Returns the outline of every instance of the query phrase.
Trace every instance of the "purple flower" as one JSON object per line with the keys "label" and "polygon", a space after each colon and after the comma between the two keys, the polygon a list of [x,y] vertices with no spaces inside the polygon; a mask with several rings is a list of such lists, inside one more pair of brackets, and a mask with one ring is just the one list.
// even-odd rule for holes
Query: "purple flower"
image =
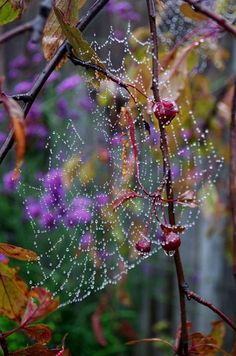
{"label": "purple flower", "polygon": [[27,63],[28,63],[27,59],[24,55],[20,55],[16,57],[10,62],[10,65],[11,69],[20,69],[26,67]]}
{"label": "purple flower", "polygon": [[6,137],[6,134],[1,132],[0,133],[0,144],[1,144],[5,141]]}
{"label": "purple flower", "polygon": [[24,81],[19,83],[15,86],[15,92],[18,93],[27,92],[31,89],[32,85],[32,83],[28,81]]}
{"label": "purple flower", "polygon": [[88,232],[83,235],[82,236],[80,241],[80,245],[82,249],[87,249],[92,242],[93,238],[90,232]]}
{"label": "purple flower", "polygon": [[96,202],[96,204],[99,206],[97,207],[102,207],[108,204],[109,202],[109,198],[107,194],[99,193],[101,194],[97,194],[95,198]]}
{"label": "purple flower", "polygon": [[49,171],[43,183],[44,187],[48,190],[48,193],[52,196],[54,203],[62,202],[64,200],[64,196],[65,192],[64,193],[63,175],[61,170],[53,169],[50,171]]}
{"label": "purple flower", "polygon": [[68,116],[69,108],[67,100],[63,97],[60,97],[57,102],[57,112],[59,117],[64,118]]}
{"label": "purple flower", "polygon": [[94,104],[89,97],[83,97],[85,98],[81,98],[78,103],[78,106],[84,110],[88,112],[91,112],[94,108],[95,105]]}
{"label": "purple flower", "polygon": [[20,71],[14,68],[10,68],[8,72],[9,78],[12,79],[17,79],[19,77],[20,73]]}
{"label": "purple flower", "polygon": [[45,125],[43,124],[29,124],[27,128],[27,135],[31,137],[32,136],[37,136],[41,138],[46,138],[48,135],[48,131]]}
{"label": "purple flower", "polygon": [[90,207],[88,206],[90,206],[92,202],[90,198],[82,196],[77,196],[79,197],[74,198],[71,205],[72,208],[75,209],[79,208],[80,209],[86,209]]}
{"label": "purple flower", "polygon": [[82,209],[72,210],[70,209],[67,213],[66,217],[65,218],[65,222],[66,226],[71,227],[76,227],[77,225],[86,223],[90,222],[92,217],[90,212],[88,210]]}
{"label": "purple flower", "polygon": [[138,21],[140,18],[139,14],[135,11],[130,3],[126,1],[119,1],[113,0],[109,2],[107,6],[107,11],[113,14],[119,15],[123,20]]}
{"label": "purple flower", "polygon": [[118,133],[116,133],[111,139],[111,143],[113,146],[117,146],[122,143],[122,138],[123,138],[122,134]]}
{"label": "purple flower", "polygon": [[19,183],[19,178],[15,179],[13,179],[13,171],[11,171],[9,172],[3,176],[3,186],[5,191],[10,192],[14,191],[17,187]]}
{"label": "purple flower", "polygon": [[39,218],[41,214],[41,207],[38,201],[34,200],[35,199],[30,199],[26,204],[26,211],[28,216],[34,219]]}
{"label": "purple flower", "polygon": [[43,57],[41,53],[35,53],[32,58],[32,62],[35,64],[39,64],[43,61]]}
{"label": "purple flower", "polygon": [[50,75],[47,80],[47,84],[49,84],[60,78],[60,73],[57,71],[53,71]]}
{"label": "purple flower", "polygon": [[77,74],[76,74],[69,77],[64,80],[58,85],[56,90],[58,94],[61,94],[65,92],[73,89],[79,85],[82,81],[81,77]]}
{"label": "purple flower", "polygon": [[48,229],[51,229],[55,227],[56,226],[56,222],[57,222],[55,217],[52,213],[52,212],[47,211],[49,212],[45,212],[41,215],[40,220],[40,225]]}
{"label": "purple flower", "polygon": [[28,117],[29,117],[34,120],[36,120],[40,119],[40,118],[42,114],[42,104],[38,102],[35,102],[31,108],[30,109],[29,114],[28,112]]}

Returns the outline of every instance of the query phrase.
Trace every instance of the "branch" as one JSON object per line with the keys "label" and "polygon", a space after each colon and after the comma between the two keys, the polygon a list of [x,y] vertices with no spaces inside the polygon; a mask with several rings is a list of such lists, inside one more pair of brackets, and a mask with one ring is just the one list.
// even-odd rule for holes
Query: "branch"
{"label": "branch", "polygon": [[28,31],[32,31],[34,24],[34,20],[32,20],[30,21],[18,26],[15,28],[4,33],[0,36],[0,44],[1,44],[14,37],[18,35]]}
{"label": "branch", "polygon": [[[56,67],[66,53],[66,47],[68,42],[64,41],[62,45],[58,49],[53,58],[49,61],[44,69],[38,77],[32,88],[28,93],[24,94],[28,97],[27,102],[24,108],[24,116],[26,117],[31,107],[42,88],[50,75]],[[96,0],[94,4],[90,9],[87,14],[79,21],[78,28],[83,32],[87,26],[94,18],[99,12],[108,2],[110,0]],[[13,145],[14,141],[14,134],[13,130],[11,130],[0,150],[0,163],[2,162]]]}
{"label": "branch", "polygon": [[215,13],[207,8],[202,6],[198,4],[198,0],[182,0],[187,3],[191,6],[194,11],[199,12],[212,20],[217,23],[217,24],[228,32],[235,36],[236,36],[236,28],[229,23],[225,18]]}
{"label": "branch", "polygon": [[3,353],[4,356],[9,356],[8,346],[5,338],[1,332],[0,333],[0,345],[2,349]]}
{"label": "branch", "polygon": [[[187,321],[185,299],[185,295],[182,287],[185,283],[184,275],[181,258],[178,249],[175,253],[174,258],[178,282],[181,316],[181,334],[179,346],[179,350],[178,351],[180,355],[188,355],[188,342]],[[175,225],[174,202],[174,197],[172,183],[172,177],[169,152],[166,131],[164,126],[159,120],[160,134],[161,137],[160,142],[160,148],[162,153],[163,163],[163,175],[166,176],[167,175],[166,187],[166,191],[168,202],[168,209],[169,221],[171,225]],[[150,30],[153,48],[152,50],[153,56],[153,74],[152,87],[154,98],[156,102],[160,101],[159,89],[158,64],[158,40],[156,26],[155,11],[154,0],[146,0],[147,2]]]}
{"label": "branch", "polygon": [[236,333],[236,326],[233,321],[233,320],[228,317],[220,310],[214,305],[210,303],[206,300],[204,299],[194,292],[190,290],[189,291],[187,287],[184,287],[184,292],[186,296],[188,299],[189,300],[193,299],[199,303],[207,307],[222,318]]}
{"label": "branch", "polygon": [[230,135],[230,182],[229,193],[231,205],[232,213],[233,236],[233,274],[236,282],[236,80],[235,78],[234,85],[234,91],[233,96],[231,116]]}

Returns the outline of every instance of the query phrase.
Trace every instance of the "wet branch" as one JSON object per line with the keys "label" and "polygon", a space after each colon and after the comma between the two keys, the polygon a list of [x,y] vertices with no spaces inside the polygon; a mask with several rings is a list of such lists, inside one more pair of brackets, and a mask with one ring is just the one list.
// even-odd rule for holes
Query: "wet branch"
{"label": "wet branch", "polygon": [[192,7],[194,11],[198,12],[206,16],[215,22],[222,28],[233,35],[236,36],[236,28],[229,23],[225,18],[215,13],[209,9],[203,6],[198,3],[200,1],[196,0],[182,0],[187,3]]}
{"label": "wet branch", "polygon": [[[185,296],[183,288],[185,284],[184,274],[181,259],[178,249],[175,253],[174,258],[175,265],[178,282],[179,296],[180,302],[181,324],[181,334],[178,353],[180,355],[188,355],[188,343],[187,320],[186,311]],[[168,209],[169,221],[171,225],[175,225],[174,202],[174,197],[172,183],[172,177],[168,144],[165,127],[159,120],[160,134],[161,137],[160,142],[160,148],[162,153],[163,161],[163,175],[167,176],[166,187],[166,192],[168,201]],[[160,101],[159,89],[158,72],[158,41],[156,25],[156,16],[154,1],[152,0],[147,0],[147,5],[149,20],[150,30],[153,48],[152,52],[153,54],[153,74],[152,87],[154,98],[156,102]]]}
{"label": "wet branch", "polygon": [[229,193],[232,212],[233,237],[233,274],[236,282],[236,80],[235,78],[234,85],[234,91],[233,96],[231,116],[230,135],[230,182]]}
{"label": "wet branch", "polygon": [[32,20],[16,27],[11,30],[8,31],[4,33],[0,36],[0,44],[1,44],[11,39],[12,38],[25,32],[32,31],[34,24],[34,20]]}
{"label": "wet branch", "polygon": [[[24,116],[26,117],[31,107],[44,85],[50,75],[55,69],[58,64],[66,53],[67,41],[64,41],[62,45],[59,47],[54,56],[47,64],[44,69],[38,77],[36,81],[31,89],[28,93],[16,95],[18,97],[25,103],[24,110]],[[83,32],[87,26],[108,2],[110,0],[97,0],[91,7],[88,12],[80,21],[77,27]],[[0,163],[2,162],[10,150],[14,143],[14,132],[15,131],[11,130],[5,141],[0,149]]]}

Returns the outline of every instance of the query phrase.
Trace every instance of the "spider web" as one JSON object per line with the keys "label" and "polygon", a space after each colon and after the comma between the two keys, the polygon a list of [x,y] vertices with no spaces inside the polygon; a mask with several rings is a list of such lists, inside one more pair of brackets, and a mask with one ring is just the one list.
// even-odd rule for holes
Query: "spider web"
{"label": "spider web", "polygon": [[[132,91],[136,104],[125,90],[110,81],[103,81],[98,90],[88,84],[88,91],[93,110],[89,117],[81,117],[78,122],[69,120],[65,131],[60,135],[56,130],[51,133],[46,146],[49,156],[48,173],[32,186],[21,183],[21,193],[24,198],[29,191],[31,198],[25,198],[25,204],[32,227],[32,247],[39,255],[38,261],[33,264],[29,262],[27,271],[31,285],[48,287],[54,296],[60,296],[61,305],[81,301],[93,292],[103,289],[107,284],[115,284],[132,268],[161,249],[160,244],[160,223],[167,224],[167,203],[156,205],[155,215],[149,197],[131,199],[114,210],[112,203],[125,192],[131,190],[142,195],[142,190],[136,178],[134,154],[128,125],[123,118],[121,107],[129,106],[135,126],[135,134],[139,151],[138,158],[141,182],[147,191],[154,192],[161,186],[163,179],[163,172],[158,125],[150,114],[146,98],[136,91]],[[195,192],[200,206],[211,190],[201,188],[214,185],[222,165],[222,159],[218,157],[213,145],[202,130],[191,109],[191,104],[186,97],[178,115],[167,128],[171,164],[173,173],[173,186],[176,197],[188,191]],[[151,100],[150,84],[146,85],[146,76],[151,77],[151,46],[149,38],[141,40],[129,25],[123,36],[112,28],[107,39],[102,42],[95,37],[90,44],[99,54],[106,68],[115,76],[126,82],[136,86]],[[158,35],[166,48],[171,48],[174,42],[181,38],[183,29],[187,26],[186,34],[194,30],[191,21],[186,22],[177,9],[173,10],[172,1],[167,1],[162,14],[162,21]],[[187,230],[194,225],[201,208],[192,208],[177,203],[175,210],[177,223]],[[176,101],[176,92],[171,81],[164,77],[160,77],[161,96]],[[28,207],[31,199],[37,200],[41,206],[41,222],[47,219],[48,223],[46,228]],[[143,237],[151,241],[151,252],[142,254],[136,248],[137,241]],[[192,71],[203,71],[206,64],[204,60],[204,47],[208,46],[207,40],[202,46],[196,49],[200,58],[198,65]],[[149,134],[146,122],[150,124]]]}

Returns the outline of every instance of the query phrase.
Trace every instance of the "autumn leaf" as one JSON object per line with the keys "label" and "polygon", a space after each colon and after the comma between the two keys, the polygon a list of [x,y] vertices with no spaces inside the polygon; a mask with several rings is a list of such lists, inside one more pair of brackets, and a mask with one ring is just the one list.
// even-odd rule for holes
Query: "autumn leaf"
{"label": "autumn leaf", "polygon": [[7,316],[10,320],[19,321],[24,311],[25,306],[27,302],[28,296],[28,288],[26,284],[17,276],[17,269],[9,267],[0,262],[0,314]]}
{"label": "autumn leaf", "polygon": [[5,1],[7,0],[0,0],[0,25],[3,25],[13,21],[21,16],[22,13],[25,8],[27,1],[11,0]]}
{"label": "autumn leaf", "polygon": [[46,289],[45,289],[37,287],[32,289],[29,293],[29,297],[25,312],[22,318],[21,324],[28,324],[38,320],[46,316],[52,312],[57,308],[59,304],[59,300],[57,299],[53,299],[51,293]]}
{"label": "autumn leaf", "polygon": [[36,341],[41,344],[46,344],[51,340],[52,334],[52,330],[46,325],[42,324],[38,324],[36,325],[30,325],[23,328],[22,329],[28,336]]}
{"label": "autumn leaf", "polygon": [[21,247],[5,243],[0,243],[0,253],[1,253],[6,256],[19,260],[26,261],[33,261],[37,260],[37,256],[38,257],[36,253],[30,250],[22,248]]}
{"label": "autumn leaf", "polygon": [[207,16],[204,15],[198,12],[194,11],[191,5],[185,3],[180,5],[180,10],[184,16],[191,19],[191,20],[198,21],[204,21],[208,20]]}
{"label": "autumn leaf", "polygon": [[[25,153],[26,145],[26,134],[24,118],[24,114],[22,109],[18,103],[13,99],[8,97],[2,92],[0,94],[0,101],[2,101],[3,105],[11,120],[13,127],[16,145],[16,165],[13,176],[13,179],[16,179],[18,177],[21,166],[22,166]],[[3,79],[1,79],[1,81],[0,86],[2,83]]]}
{"label": "autumn leaf", "polygon": [[[64,18],[62,12],[58,8],[54,8],[54,11],[59,22],[62,30],[69,43],[70,43],[76,56],[81,60],[98,66],[103,69],[105,69],[104,65],[95,52],[91,47],[88,42],[84,39],[81,31],[67,23]],[[106,79],[105,75],[97,71],[91,70],[86,71],[94,81],[94,82],[98,79]]]}
{"label": "autumn leaf", "polygon": [[125,191],[122,195],[113,201],[112,205],[113,209],[116,209],[127,201],[134,198],[142,197],[142,196],[134,191]]}
{"label": "autumn leaf", "polygon": [[[52,58],[57,50],[65,39],[65,35],[64,35],[61,27],[55,14],[54,10],[51,10],[48,18],[43,32],[42,45],[45,58],[48,62]],[[78,21],[78,15],[79,5],[81,1],[75,0],[68,1],[64,0],[55,0],[55,5],[60,9],[63,14],[63,19],[67,22],[71,24],[71,26],[75,26]],[[64,58],[59,64],[58,68],[62,66],[67,58]],[[82,1],[84,3],[86,1]]]}
{"label": "autumn leaf", "polygon": [[218,347],[222,347],[224,339],[225,333],[225,325],[223,321],[219,320],[220,321],[216,321],[212,322],[212,329],[210,334],[208,335],[214,338],[215,342]]}
{"label": "autumn leaf", "polygon": [[197,201],[196,200],[195,193],[193,191],[187,190],[187,191],[183,193],[178,197],[177,202],[182,205],[192,208],[194,208],[198,207]]}

